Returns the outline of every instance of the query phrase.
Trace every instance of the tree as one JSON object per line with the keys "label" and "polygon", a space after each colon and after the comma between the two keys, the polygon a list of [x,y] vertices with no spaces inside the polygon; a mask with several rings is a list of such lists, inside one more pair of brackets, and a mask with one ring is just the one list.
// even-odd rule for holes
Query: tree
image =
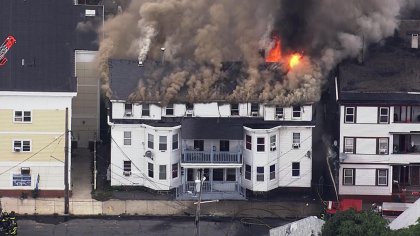
{"label": "tree", "polygon": [[356,211],[352,209],[347,211],[342,212],[338,212],[325,223],[321,231],[321,235],[326,236],[346,236],[361,235],[366,236],[393,235],[394,232],[389,229],[388,225],[388,221],[383,218],[378,214],[372,211],[363,211],[359,213],[355,212]]}

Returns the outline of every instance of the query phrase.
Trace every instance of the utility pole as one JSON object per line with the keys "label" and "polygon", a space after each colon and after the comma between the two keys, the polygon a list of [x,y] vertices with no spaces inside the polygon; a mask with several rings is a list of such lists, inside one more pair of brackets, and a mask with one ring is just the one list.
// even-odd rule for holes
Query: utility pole
{"label": "utility pole", "polygon": [[93,156],[94,160],[94,169],[93,174],[94,190],[96,190],[97,184],[97,165],[96,163],[97,155],[96,151],[97,153],[97,136],[95,132],[94,148],[94,152]]}
{"label": "utility pole", "polygon": [[202,190],[203,181],[205,180],[205,177],[203,177],[203,170],[201,170],[200,173],[200,179],[198,180],[200,184],[199,187],[199,198],[197,204],[195,219],[195,224],[196,228],[195,229],[195,236],[200,236],[200,232],[199,221],[201,208]]}
{"label": "utility pole", "polygon": [[64,175],[64,182],[65,186],[64,197],[65,202],[64,209],[64,214],[69,214],[69,178],[68,174],[69,168],[68,162],[69,156],[68,158],[69,146],[69,140],[68,134],[69,136],[68,121],[68,108],[66,108],[65,115],[65,146],[64,150],[65,152]]}

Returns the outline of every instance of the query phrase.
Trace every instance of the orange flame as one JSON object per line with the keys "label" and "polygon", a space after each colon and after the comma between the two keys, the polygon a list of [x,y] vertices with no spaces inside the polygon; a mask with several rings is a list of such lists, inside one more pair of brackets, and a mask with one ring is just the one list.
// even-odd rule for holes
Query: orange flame
{"label": "orange flame", "polygon": [[274,46],[269,52],[266,58],[266,62],[279,63],[281,60],[281,48],[280,39],[276,37],[274,40],[275,40],[275,42]]}
{"label": "orange flame", "polygon": [[289,62],[289,67],[292,68],[298,65],[299,64],[302,57],[302,55],[298,53],[295,53],[291,55]]}

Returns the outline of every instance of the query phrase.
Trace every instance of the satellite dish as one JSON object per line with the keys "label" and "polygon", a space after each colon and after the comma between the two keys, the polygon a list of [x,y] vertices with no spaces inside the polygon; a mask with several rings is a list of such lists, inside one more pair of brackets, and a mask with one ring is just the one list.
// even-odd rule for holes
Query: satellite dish
{"label": "satellite dish", "polygon": [[152,152],[149,150],[145,152],[144,156],[152,159],[153,161]]}

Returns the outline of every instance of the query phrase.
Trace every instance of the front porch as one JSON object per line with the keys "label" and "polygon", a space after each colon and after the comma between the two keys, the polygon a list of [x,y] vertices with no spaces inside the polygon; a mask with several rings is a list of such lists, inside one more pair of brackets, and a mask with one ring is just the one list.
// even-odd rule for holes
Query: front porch
{"label": "front porch", "polygon": [[420,198],[420,165],[394,165],[393,168],[392,195],[398,197],[400,201],[405,202],[413,202]]}
{"label": "front porch", "polygon": [[184,150],[182,153],[182,163],[201,163],[224,164],[238,164],[242,165],[242,156],[240,152],[214,151],[202,151]]}

